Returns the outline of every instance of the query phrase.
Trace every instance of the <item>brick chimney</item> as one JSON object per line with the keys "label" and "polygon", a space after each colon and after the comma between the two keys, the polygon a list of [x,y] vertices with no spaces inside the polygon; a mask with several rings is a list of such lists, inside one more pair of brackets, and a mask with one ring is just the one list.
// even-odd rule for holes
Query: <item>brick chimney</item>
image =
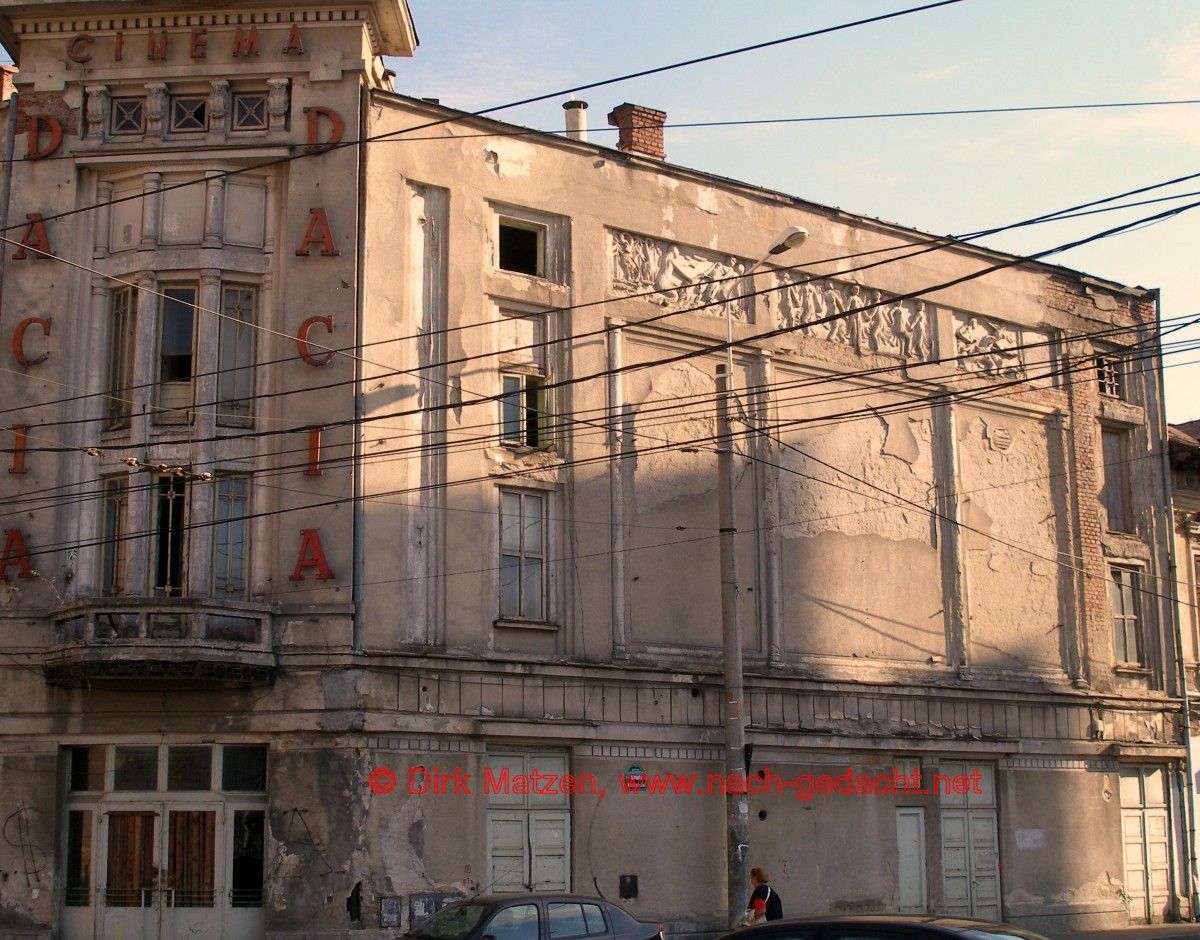
{"label": "brick chimney", "polygon": [[658,159],[665,158],[663,127],[667,116],[665,112],[629,103],[623,103],[612,110],[608,115],[608,123],[619,129],[617,148],[622,151],[636,153]]}

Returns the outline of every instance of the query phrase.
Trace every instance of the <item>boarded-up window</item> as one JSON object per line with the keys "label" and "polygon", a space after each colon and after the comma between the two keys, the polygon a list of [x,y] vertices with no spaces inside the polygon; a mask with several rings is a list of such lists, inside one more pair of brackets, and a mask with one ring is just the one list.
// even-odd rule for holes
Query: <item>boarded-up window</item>
{"label": "boarded-up window", "polygon": [[169,812],[168,876],[167,883],[171,891],[170,904],[175,907],[212,907],[215,901],[214,878],[215,854],[215,812],[210,810],[187,810]]}
{"label": "boarded-up window", "polygon": [[154,882],[155,874],[153,853],[156,813],[140,811],[115,811],[108,814],[109,826],[105,904],[110,907],[152,907],[154,902]]}

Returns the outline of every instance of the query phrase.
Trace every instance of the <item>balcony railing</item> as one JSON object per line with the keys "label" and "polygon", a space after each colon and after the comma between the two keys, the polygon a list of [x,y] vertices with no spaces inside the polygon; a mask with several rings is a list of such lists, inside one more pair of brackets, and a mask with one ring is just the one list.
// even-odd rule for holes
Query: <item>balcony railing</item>
{"label": "balcony railing", "polygon": [[267,605],[193,598],[104,597],[81,600],[63,606],[52,612],[55,646],[47,656],[45,669],[48,679],[197,679],[236,684],[264,684],[273,681],[275,668],[271,631],[271,609]]}

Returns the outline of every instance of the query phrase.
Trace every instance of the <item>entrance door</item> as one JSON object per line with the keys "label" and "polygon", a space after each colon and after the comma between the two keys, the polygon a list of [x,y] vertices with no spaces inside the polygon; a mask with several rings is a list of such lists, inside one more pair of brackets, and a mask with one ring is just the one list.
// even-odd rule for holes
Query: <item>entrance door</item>
{"label": "entrance door", "polygon": [[217,883],[223,824],[220,804],[170,804],[112,804],[104,811],[105,825],[104,871],[98,913],[102,936],[116,940],[148,940],[152,938],[221,937],[221,885]]}
{"label": "entrance door", "polygon": [[102,936],[116,940],[150,940],[158,937],[159,915],[157,885],[161,836],[161,806],[144,806],[131,805],[109,810],[105,815],[105,868],[99,902],[99,916]]}
{"label": "entrance door", "polygon": [[492,784],[485,788],[488,794],[487,825],[488,877],[483,894],[534,891],[570,891],[570,798],[564,793],[531,793],[527,782],[537,773],[557,775],[559,779],[568,771],[566,754],[538,752],[492,752],[487,757],[486,773]]}
{"label": "entrance door", "polygon": [[997,821],[993,766],[963,762],[942,762],[938,768],[944,778],[952,779],[959,774],[966,775],[978,770],[980,774],[980,793],[948,793],[940,784],[944,907],[947,914],[999,921],[1001,917]]}
{"label": "entrance door", "polygon": [[1131,923],[1162,923],[1170,912],[1170,887],[1169,838],[1166,799],[1166,770],[1163,766],[1148,765],[1121,768],[1120,783],[1125,889]]}

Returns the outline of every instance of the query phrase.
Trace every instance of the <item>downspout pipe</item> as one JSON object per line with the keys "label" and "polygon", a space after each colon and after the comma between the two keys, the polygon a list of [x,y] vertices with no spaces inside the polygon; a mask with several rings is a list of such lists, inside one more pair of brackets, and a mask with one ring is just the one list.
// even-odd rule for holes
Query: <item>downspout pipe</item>
{"label": "downspout pipe", "polygon": [[[1200,915],[1199,906],[1196,840],[1196,813],[1194,788],[1195,772],[1191,749],[1191,720],[1186,668],[1184,661],[1183,628],[1179,605],[1173,505],[1173,488],[1170,464],[1169,430],[1165,412],[1165,385],[1161,363],[1161,340],[1156,340],[1158,347],[1157,391],[1159,404],[1158,413],[1161,446],[1160,467],[1163,480],[1163,493],[1166,500],[1167,563],[1168,595],[1174,627],[1176,681],[1182,700],[1181,720],[1184,743],[1184,759],[1182,768],[1177,765],[1177,776],[1184,777],[1179,782],[1186,817],[1185,858],[1187,862],[1186,878],[1189,903],[1189,920],[1196,921]],[[1155,292],[1155,325],[1161,323],[1161,296]]]}

